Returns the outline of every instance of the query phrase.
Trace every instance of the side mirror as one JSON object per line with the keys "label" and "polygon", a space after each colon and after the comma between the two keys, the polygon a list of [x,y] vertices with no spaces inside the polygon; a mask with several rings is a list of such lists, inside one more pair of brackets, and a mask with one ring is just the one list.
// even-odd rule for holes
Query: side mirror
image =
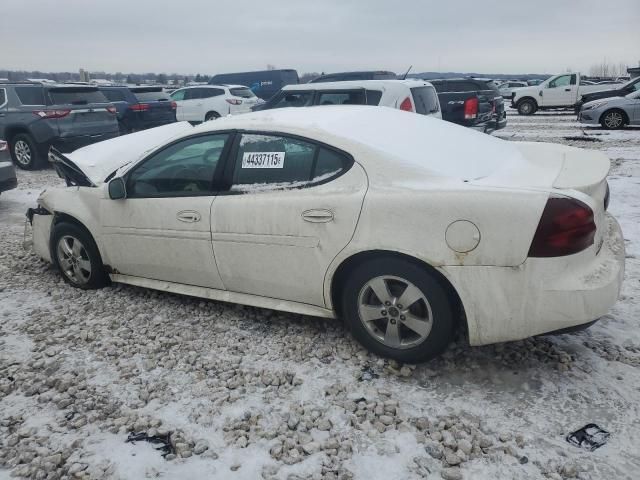
{"label": "side mirror", "polygon": [[109,182],[108,186],[108,190],[109,198],[113,200],[122,199],[126,199],[126,188],[125,184],[124,179],[120,177],[116,177]]}

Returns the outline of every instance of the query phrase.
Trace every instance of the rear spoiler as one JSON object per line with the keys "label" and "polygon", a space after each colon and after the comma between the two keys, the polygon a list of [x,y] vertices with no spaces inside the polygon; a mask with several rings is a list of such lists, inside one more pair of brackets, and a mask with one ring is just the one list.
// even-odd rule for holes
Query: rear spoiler
{"label": "rear spoiler", "polygon": [[60,152],[55,147],[50,147],[48,155],[49,162],[52,164],[59,177],[65,180],[67,186],[72,186],[97,187],[74,162]]}

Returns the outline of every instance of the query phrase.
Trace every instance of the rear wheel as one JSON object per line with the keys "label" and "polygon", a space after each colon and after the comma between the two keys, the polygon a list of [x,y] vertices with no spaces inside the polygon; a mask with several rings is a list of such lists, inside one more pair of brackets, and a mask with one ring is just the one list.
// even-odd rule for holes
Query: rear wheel
{"label": "rear wheel", "polygon": [[27,170],[33,170],[39,166],[40,160],[35,142],[29,134],[19,134],[14,136],[10,143],[10,150],[14,163],[20,168]]}
{"label": "rear wheel", "polygon": [[623,128],[626,122],[626,118],[624,112],[620,110],[616,109],[612,109],[605,112],[601,117],[600,122],[602,127],[606,129],[618,129]]}
{"label": "rear wheel", "polygon": [[218,119],[221,116],[216,112],[208,112],[205,116],[205,121],[209,121]]}
{"label": "rear wheel", "polygon": [[520,115],[534,115],[537,110],[537,105],[534,100],[530,99],[524,99],[518,103],[517,109]]}
{"label": "rear wheel", "polygon": [[414,363],[428,360],[440,354],[452,340],[455,324],[452,306],[446,291],[435,276],[425,268],[406,260],[387,257],[383,257],[370,261],[357,267],[352,271],[344,285],[342,310],[354,336],[363,346],[377,354],[404,362]]}
{"label": "rear wheel", "polygon": [[105,286],[108,282],[108,278],[103,266],[98,249],[91,235],[84,228],[72,223],[62,222],[54,226],[52,248],[52,256],[65,281],[75,287],[83,289],[96,289]]}

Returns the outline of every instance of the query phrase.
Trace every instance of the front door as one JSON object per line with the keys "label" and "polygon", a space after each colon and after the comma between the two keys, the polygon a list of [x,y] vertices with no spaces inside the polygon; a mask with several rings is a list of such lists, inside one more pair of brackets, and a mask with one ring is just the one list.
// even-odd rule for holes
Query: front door
{"label": "front door", "polygon": [[547,88],[541,90],[543,94],[541,105],[544,106],[569,106],[573,105],[577,102],[578,88],[576,74],[569,74],[559,76],[549,82]]}
{"label": "front door", "polygon": [[125,174],[127,198],[122,200],[103,199],[101,206],[102,237],[104,242],[105,263],[118,273],[140,277],[219,289],[224,289],[214,258],[211,239],[210,210],[215,197],[214,180],[229,134],[221,133],[200,135],[180,140],[155,153]]}
{"label": "front door", "polygon": [[349,242],[355,229],[367,187],[366,176],[361,166],[345,153],[305,139],[275,134],[244,133],[235,140],[230,159],[228,177],[232,186],[228,194],[218,196],[213,203],[211,217],[214,251],[221,276],[227,290],[316,305],[324,307],[323,287],[325,275],[330,263]]}

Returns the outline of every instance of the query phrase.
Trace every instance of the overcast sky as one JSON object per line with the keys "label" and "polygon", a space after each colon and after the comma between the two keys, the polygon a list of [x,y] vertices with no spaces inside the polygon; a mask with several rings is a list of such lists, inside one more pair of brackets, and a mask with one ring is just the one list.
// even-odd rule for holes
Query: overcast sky
{"label": "overcast sky", "polygon": [[99,70],[111,72],[219,73],[263,69],[269,64],[282,68],[296,68],[300,73],[314,71],[335,71],[379,68],[400,72],[413,65],[413,71],[447,71],[493,73],[553,73],[572,69],[588,73],[589,67],[605,58],[611,62],[637,65],[640,60],[640,0],[440,0],[436,1],[418,0],[395,1],[385,0],[241,0],[172,0],[166,7],[161,0],[1,0],[0,31],[0,69],[56,71]]}

